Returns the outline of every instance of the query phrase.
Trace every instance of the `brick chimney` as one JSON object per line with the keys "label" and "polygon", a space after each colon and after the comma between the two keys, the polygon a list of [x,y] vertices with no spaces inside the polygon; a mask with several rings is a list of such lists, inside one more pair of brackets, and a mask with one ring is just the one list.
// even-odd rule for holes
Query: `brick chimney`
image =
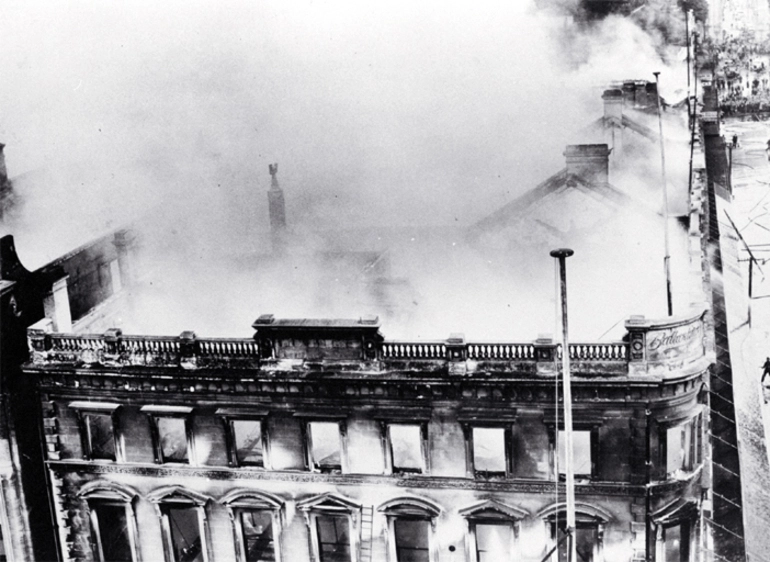
{"label": "brick chimney", "polygon": [[604,102],[604,118],[613,118],[621,120],[623,115],[624,98],[622,90],[616,89],[609,89],[604,91],[602,98]]}
{"label": "brick chimney", "polygon": [[268,192],[269,213],[271,232],[272,248],[274,253],[283,253],[286,245],[286,223],[284,195],[277,181],[278,164],[269,164],[269,172],[271,176],[271,186]]}
{"label": "brick chimney", "polygon": [[566,164],[567,172],[579,176],[590,183],[608,183],[609,159],[610,150],[607,144],[591,144],[587,145],[568,145],[564,153],[566,160]]}

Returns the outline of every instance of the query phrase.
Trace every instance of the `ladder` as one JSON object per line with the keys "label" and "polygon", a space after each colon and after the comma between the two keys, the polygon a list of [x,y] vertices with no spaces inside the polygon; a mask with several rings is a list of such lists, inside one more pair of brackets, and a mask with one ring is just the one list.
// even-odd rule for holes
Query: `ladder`
{"label": "ladder", "polygon": [[360,562],[371,562],[372,558],[373,515],[373,506],[363,506],[361,515],[360,538]]}

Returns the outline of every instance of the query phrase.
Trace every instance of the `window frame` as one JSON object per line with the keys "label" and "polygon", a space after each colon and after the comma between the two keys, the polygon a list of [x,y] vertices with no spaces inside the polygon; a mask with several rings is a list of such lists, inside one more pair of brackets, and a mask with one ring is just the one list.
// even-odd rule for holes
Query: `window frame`
{"label": "window frame", "polygon": [[[262,469],[269,470],[271,466],[269,462],[269,444],[268,425],[266,417],[262,415],[223,415],[222,418],[224,424],[229,466],[239,468]],[[234,426],[234,422],[258,422],[260,426],[260,436],[262,456],[262,464],[253,462],[243,462],[238,459],[237,448],[236,434]]]}
{"label": "window frame", "polygon": [[109,481],[96,480],[87,483],[77,492],[77,496],[82,499],[88,509],[89,533],[91,541],[91,551],[95,561],[104,562],[104,555],[101,545],[101,525],[95,508],[98,504],[124,507],[126,511],[126,521],[132,560],[137,562],[141,560],[140,554],[138,528],[136,517],[136,502],[139,496],[134,490],[122,485]]}
{"label": "window frame", "polygon": [[[662,423],[659,423],[659,462],[661,467],[661,471],[665,479],[670,479],[680,472],[685,474],[689,474],[697,470],[703,464],[703,413],[699,410],[696,414],[685,418]],[[669,451],[668,436],[669,430],[676,428],[683,428],[687,427],[690,434],[690,442],[686,466],[680,466],[673,471],[669,471],[668,464],[668,455]]]}
{"label": "window frame", "polygon": [[325,516],[342,516],[347,517],[349,526],[349,534],[350,562],[359,562],[360,538],[359,534],[361,527],[361,505],[336,494],[326,493],[297,503],[297,509],[304,514],[309,538],[311,562],[322,562],[318,526],[318,519]]}
{"label": "window frame", "polygon": [[[393,420],[391,421],[381,421],[381,438],[383,443],[384,461],[385,470],[386,474],[402,476],[407,475],[428,475],[430,471],[429,455],[428,426],[427,422],[419,420]],[[393,444],[391,434],[391,427],[396,425],[405,426],[418,426],[420,435],[420,469],[412,469],[401,467],[396,467],[394,463],[393,448]]]}
{"label": "window frame", "polygon": [[270,512],[272,517],[274,554],[276,562],[282,562],[282,511],[284,504],[280,498],[263,492],[258,492],[251,490],[234,490],[222,498],[221,503],[226,506],[232,524],[236,550],[236,562],[243,562],[247,560],[245,549],[246,545],[239,516],[244,511],[261,511]]}
{"label": "window frame", "polygon": [[97,512],[98,506],[103,505],[115,507],[122,507],[125,511],[127,529],[132,560],[136,562],[138,558],[136,522],[134,516],[134,510],[132,504],[123,500],[119,499],[98,498],[94,497],[87,500],[89,511],[89,516],[91,540],[91,547],[95,562],[105,562],[101,532],[102,524]]}
{"label": "window frame", "polygon": [[167,510],[174,508],[194,508],[196,511],[201,543],[201,552],[203,556],[203,562],[210,562],[212,549],[207,510],[206,507],[211,500],[208,496],[188,490],[179,485],[173,485],[160,488],[147,495],[147,499],[154,505],[159,522],[163,545],[165,562],[177,562],[174,555],[173,544],[173,538],[171,531],[169,517]]}
{"label": "window frame", "polygon": [[[171,406],[144,406],[140,410],[147,414],[150,423],[150,427],[153,443],[153,451],[156,464],[166,465],[195,466],[196,462],[194,443],[193,420],[193,407]],[[186,461],[173,460],[166,460],[163,455],[160,431],[158,421],[161,418],[180,419],[184,422],[187,451],[187,457]]]}
{"label": "window frame", "polygon": [[395,524],[397,519],[410,520],[421,520],[428,522],[428,554],[430,562],[438,562],[438,541],[436,535],[436,527],[437,519],[440,514],[440,507],[422,498],[407,497],[390,500],[377,509],[387,517],[387,562],[398,562],[398,548],[396,543]]}
{"label": "window frame", "polygon": [[[322,474],[346,474],[348,471],[347,456],[347,424],[345,418],[337,417],[314,417],[305,418],[301,424],[306,470],[311,472]],[[340,456],[340,466],[331,468],[316,467],[314,463],[313,452],[313,442],[311,426],[314,423],[332,423],[337,425],[338,429],[339,450]]]}
{"label": "window frame", "polygon": [[[118,463],[125,461],[123,437],[119,424],[118,411],[121,405],[117,403],[79,401],[70,403],[68,407],[76,412],[83,459],[89,461]],[[94,456],[88,424],[86,417],[93,414],[109,416],[112,426],[112,433],[114,448],[114,453],[113,457]]]}
{"label": "window frame", "polygon": [[466,523],[466,535],[465,539],[466,559],[470,562],[478,562],[478,546],[476,528],[477,524],[492,524],[507,525],[511,530],[511,543],[509,547],[509,560],[518,560],[520,525],[521,520],[529,516],[529,512],[517,507],[509,506],[493,499],[489,499],[458,511],[459,515],[464,516]]}
{"label": "window frame", "polygon": [[[514,472],[513,422],[497,422],[479,421],[481,422],[465,423],[463,425],[465,437],[466,461],[466,472],[468,477],[476,479],[490,480],[497,479],[512,479]],[[475,465],[474,442],[473,430],[477,428],[486,429],[504,429],[504,451],[505,473],[477,470]]]}
{"label": "window frame", "polygon": [[[584,473],[575,474],[575,480],[600,481],[598,470],[599,466],[598,460],[601,452],[600,443],[600,434],[602,425],[602,421],[591,421],[580,420],[572,422],[572,431],[590,431],[591,473],[587,475]],[[557,466],[558,462],[558,435],[560,431],[565,431],[564,421],[560,420],[558,425],[552,422],[547,424],[550,446],[550,468],[551,478],[562,481],[566,478],[565,473],[560,472],[560,467]]]}
{"label": "window frame", "polygon": [[[576,527],[596,527],[596,540],[593,551],[593,562],[602,562],[604,558],[604,536],[608,522],[612,519],[612,514],[599,507],[585,503],[575,503]],[[560,521],[566,524],[566,504],[558,502],[542,510],[536,515],[543,521],[547,538],[545,553],[558,545],[558,526]],[[556,552],[558,561],[558,549]]]}

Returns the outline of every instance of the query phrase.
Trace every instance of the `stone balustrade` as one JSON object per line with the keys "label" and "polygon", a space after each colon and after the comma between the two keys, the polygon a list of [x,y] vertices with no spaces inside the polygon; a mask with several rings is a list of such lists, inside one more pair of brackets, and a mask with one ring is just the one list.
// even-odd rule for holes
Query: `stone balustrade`
{"label": "stone balustrade", "polygon": [[[307,331],[307,320],[302,323],[303,332],[291,333],[291,324],[282,323],[280,335],[269,331],[258,332],[254,338],[199,338],[192,332],[183,332],[179,337],[123,335],[120,330],[112,329],[101,335],[87,334],[55,333],[50,320],[45,319],[27,329],[31,362],[36,365],[57,365],[123,367],[148,367],[193,369],[261,369],[271,371],[313,369],[349,371],[434,371],[445,368],[452,375],[464,375],[476,372],[517,373],[552,376],[559,372],[563,354],[562,345],[547,337],[528,343],[466,342],[462,334],[452,334],[446,341],[425,342],[383,341],[376,325],[369,320],[362,324],[360,340],[356,340],[355,321],[344,324],[344,338],[330,328],[314,327],[312,332]],[[670,376],[707,367],[703,323],[704,311],[686,318],[670,318],[663,321],[649,321],[641,317],[633,317],[626,322],[627,336],[620,342],[569,343],[569,356],[574,375],[613,376]],[[303,355],[303,349],[312,350],[312,354]]]}

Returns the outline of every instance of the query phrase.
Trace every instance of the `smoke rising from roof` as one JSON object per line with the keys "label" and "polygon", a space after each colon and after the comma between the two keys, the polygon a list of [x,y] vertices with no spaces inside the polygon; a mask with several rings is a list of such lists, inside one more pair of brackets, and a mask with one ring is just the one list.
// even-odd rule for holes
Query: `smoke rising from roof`
{"label": "smoke rising from roof", "polygon": [[[210,293],[211,286],[239,278],[243,270],[200,276],[210,258],[267,251],[258,235],[267,229],[268,162],[281,162],[280,182],[286,193],[288,222],[312,251],[324,248],[324,241],[308,233],[340,227],[470,225],[562,168],[565,138],[601,114],[601,91],[614,79],[651,77],[652,70],[662,70],[662,92],[682,90],[684,69],[664,65],[653,41],[630,22],[613,17],[592,28],[565,28],[564,20],[524,2],[473,5],[392,3],[379,7],[350,2],[243,2],[222,6],[212,2],[133,3],[124,7],[91,2],[66,3],[18,2],[0,24],[5,44],[0,104],[5,110],[0,123],[11,178],[26,173],[15,182],[24,202],[11,226],[21,257],[31,266],[39,265],[99,232],[140,216],[155,219],[150,229],[159,258],[178,264],[179,282],[167,278],[177,267],[165,269],[169,289],[185,286],[185,297]],[[238,295],[260,292],[260,310],[248,309],[248,316],[279,311],[289,300],[249,278]],[[406,260],[413,266],[399,270],[429,299],[437,278],[419,259]],[[341,296],[338,307],[324,307],[323,314],[348,315]],[[190,308],[165,296],[166,310]],[[442,305],[425,305],[415,311],[435,310],[440,323]],[[463,327],[439,326],[433,338]],[[469,277],[459,283],[469,289],[475,286]],[[207,334],[205,325],[185,326]],[[502,280],[489,290],[504,291]],[[309,303],[305,316],[317,315]],[[316,279],[309,273],[302,286]]]}

